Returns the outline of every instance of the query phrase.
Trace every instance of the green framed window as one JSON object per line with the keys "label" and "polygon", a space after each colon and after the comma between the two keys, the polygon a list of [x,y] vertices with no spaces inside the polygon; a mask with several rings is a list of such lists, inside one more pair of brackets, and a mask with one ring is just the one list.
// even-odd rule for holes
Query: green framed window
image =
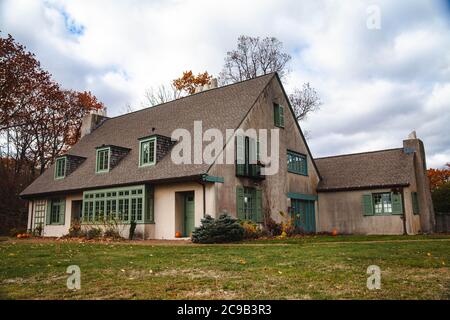
{"label": "green framed window", "polygon": [[236,189],[237,216],[241,220],[248,220],[252,221],[256,223],[263,223],[262,208],[262,191],[256,188],[248,187],[237,186]]}
{"label": "green framed window", "polygon": [[256,178],[264,178],[261,174],[261,165],[259,164],[260,158],[260,146],[259,141],[253,138],[246,136],[240,135],[236,135],[236,175],[240,176]]}
{"label": "green framed window", "polygon": [[420,211],[419,206],[418,194],[417,192],[413,192],[411,193],[412,201],[412,205],[413,213],[414,215],[418,215]]}
{"label": "green framed window", "polygon": [[54,175],[55,179],[61,179],[65,177],[66,171],[66,158],[64,157],[60,158],[58,158],[56,159],[55,168],[55,173]]}
{"label": "green framed window", "polygon": [[363,215],[367,216],[380,215],[396,215],[403,214],[403,207],[402,198],[401,194],[397,193],[389,192],[382,193],[376,193],[363,195],[362,198]]}
{"label": "green framed window", "polygon": [[47,216],[46,224],[51,225],[64,225],[65,223],[65,199],[60,198],[62,199],[50,199],[52,200],[48,201]]}
{"label": "green framed window", "polygon": [[141,140],[139,144],[139,166],[143,166],[154,165],[156,162],[156,137],[152,137],[144,140]]}
{"label": "green framed window", "polygon": [[33,231],[37,229],[42,229],[45,223],[46,205],[46,201],[44,200],[36,200],[34,206],[34,224]]}
{"label": "green framed window", "polygon": [[308,174],[307,157],[306,155],[291,151],[287,150],[287,164],[288,172],[307,176]]}
{"label": "green framed window", "polygon": [[110,148],[102,148],[96,150],[96,172],[98,173],[107,172],[109,171],[110,155]]}
{"label": "green framed window", "polygon": [[284,128],[284,107],[278,104],[274,104],[273,109],[274,107],[274,125],[277,127]]}
{"label": "green framed window", "polygon": [[132,221],[139,223],[153,223],[154,216],[153,211],[153,189],[149,186],[139,185],[141,186],[134,186],[110,189],[86,191],[83,195],[83,208],[81,221],[84,223],[101,223],[105,221],[116,221],[120,223],[128,224]]}

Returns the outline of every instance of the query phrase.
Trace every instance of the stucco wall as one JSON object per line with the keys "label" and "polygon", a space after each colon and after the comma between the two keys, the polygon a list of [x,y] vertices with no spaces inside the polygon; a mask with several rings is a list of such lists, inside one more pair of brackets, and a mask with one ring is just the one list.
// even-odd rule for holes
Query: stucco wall
{"label": "stucco wall", "polygon": [[[203,191],[202,186],[198,183],[193,182],[191,183],[185,183],[161,185],[155,186],[154,195],[155,231],[154,238],[159,239],[175,239],[175,234],[177,230],[177,227],[180,228],[181,218],[176,216],[179,214],[182,206],[178,203],[176,195],[179,192],[194,191],[195,211],[195,225],[199,226],[203,217]],[[215,212],[214,190],[214,184],[206,184],[206,212],[207,214]]]}
{"label": "stucco wall", "polygon": [[[49,225],[45,224],[44,226],[43,235],[50,237],[60,237],[67,234],[69,230],[71,224],[72,212],[72,201],[82,200],[82,194],[74,194],[65,196],[65,218],[64,225]],[[44,200],[49,201],[49,198]],[[45,213],[48,214],[48,212]],[[34,224],[33,227],[34,229]]]}
{"label": "stucco wall", "polygon": [[[317,223],[319,232],[330,232],[335,228],[339,233],[346,234],[403,234],[404,230],[402,216],[398,215],[363,216],[362,197],[365,194],[386,192],[390,192],[392,189],[376,189],[374,190],[365,190],[338,192],[325,192],[319,193],[319,213]],[[413,215],[412,208],[411,190],[408,188],[404,188],[404,208],[406,215],[406,228],[408,234],[415,234],[419,232],[420,228],[420,219],[418,215]]]}
{"label": "stucco wall", "polygon": [[[267,176],[265,180],[260,181],[252,179],[236,177],[236,172],[235,165],[221,165],[215,164],[211,169],[210,174],[212,175],[224,177],[225,183],[216,185],[217,193],[217,212],[226,212],[236,217],[236,186],[240,185],[252,187],[260,187],[263,191],[263,212],[270,212],[272,217],[277,221],[281,221],[280,211],[287,212],[290,203],[287,197],[287,193],[291,192],[316,195],[316,190],[319,179],[316,171],[313,165],[311,156],[308,152],[306,145],[296,125],[296,121],[290,111],[281,87],[274,78],[256,102],[253,108],[241,125],[239,129],[278,129],[274,125],[274,117],[273,104],[277,103],[284,106],[285,127],[280,129],[279,160],[279,169],[278,174]],[[287,149],[301,153],[306,154],[308,163],[308,177],[287,172]],[[269,143],[270,141],[270,131],[269,133]],[[236,143],[232,141],[228,143]]]}

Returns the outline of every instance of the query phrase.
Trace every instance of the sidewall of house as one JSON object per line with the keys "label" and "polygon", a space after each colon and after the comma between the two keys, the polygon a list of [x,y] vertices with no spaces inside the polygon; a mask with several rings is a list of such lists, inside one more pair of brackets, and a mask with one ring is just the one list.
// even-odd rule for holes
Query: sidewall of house
{"label": "sidewall of house", "polygon": [[[311,195],[315,196],[319,177],[314,167],[312,158],[308,151],[306,144],[297,128],[296,121],[289,109],[288,102],[285,97],[281,87],[275,77],[259,97],[254,106],[239,128],[243,130],[252,129],[266,129],[279,129],[280,142],[279,147],[279,169],[276,175],[267,175],[264,180],[258,180],[246,178],[236,177],[236,169],[234,164],[215,164],[210,171],[211,175],[223,177],[225,183],[217,185],[217,210],[237,217],[236,208],[236,186],[244,186],[261,188],[263,192],[262,206],[264,215],[268,212],[275,221],[280,222],[284,218],[278,213],[282,212],[287,213],[290,202],[287,196],[289,192]],[[307,155],[308,176],[305,176],[287,172],[287,150],[293,151]],[[284,106],[284,118],[285,124],[284,128],[277,128],[274,124],[274,103]],[[270,143],[270,131],[267,137]],[[235,143],[233,140],[227,143]],[[268,149],[270,156],[270,145]]]}
{"label": "sidewall of house", "polygon": [[[363,212],[362,199],[363,195],[371,193],[376,193],[391,192],[391,189],[375,189],[373,190],[343,191],[341,192],[323,192],[319,193],[319,212],[317,224],[319,232],[330,232],[335,228],[339,234],[355,234],[378,235],[384,234],[388,235],[403,234],[404,230],[402,215],[382,215],[364,216]],[[407,224],[406,225],[408,234],[413,234],[417,233],[417,227],[420,222],[418,216],[413,216],[412,211],[411,192],[408,188],[404,190],[404,209],[406,213]]]}
{"label": "sidewall of house", "polygon": [[[68,234],[71,225],[72,219],[72,201],[82,200],[82,194],[76,194],[70,195],[65,196],[65,215],[64,224],[58,225],[49,225],[45,224],[44,226],[43,235],[49,237],[60,237]],[[51,199],[46,199],[47,204]],[[46,214],[50,214],[47,209]]]}

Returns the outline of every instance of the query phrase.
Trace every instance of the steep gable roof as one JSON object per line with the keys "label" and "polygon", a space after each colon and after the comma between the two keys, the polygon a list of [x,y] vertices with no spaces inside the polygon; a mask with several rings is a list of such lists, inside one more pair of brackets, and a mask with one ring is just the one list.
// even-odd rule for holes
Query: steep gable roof
{"label": "steep gable roof", "polygon": [[[139,138],[155,134],[170,137],[174,130],[180,128],[187,129],[193,138],[194,121],[202,121],[203,131],[210,128],[216,128],[222,131],[225,137],[225,129],[236,129],[275,74],[273,73],[242,82],[209,90],[159,105],[109,119],[93,132],[83,138],[69,150],[68,154],[87,158],[72,174],[61,180],[54,180],[54,165],[49,168],[20,194],[24,197],[34,195],[83,190],[118,185],[134,184],[192,177],[207,173],[209,165],[204,164],[177,165],[172,162],[169,154],[154,166],[142,168],[138,167],[139,149]],[[107,173],[95,174],[96,148],[102,145],[114,145],[131,149],[127,156],[114,169]]]}
{"label": "steep gable roof", "polygon": [[394,149],[344,155],[320,158],[314,159],[317,165],[321,174],[322,179],[319,184],[318,191],[334,191],[358,189],[377,188],[400,186],[405,186],[411,184],[411,176],[414,169],[413,164],[413,160],[414,154],[406,154],[402,148]]}

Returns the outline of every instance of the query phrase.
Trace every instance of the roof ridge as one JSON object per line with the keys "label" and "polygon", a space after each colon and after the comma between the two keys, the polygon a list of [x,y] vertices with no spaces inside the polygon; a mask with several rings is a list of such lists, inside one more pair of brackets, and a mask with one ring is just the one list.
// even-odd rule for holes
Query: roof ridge
{"label": "roof ridge", "polygon": [[389,151],[399,150],[403,150],[403,148],[389,148],[391,149],[386,149],[370,151],[361,152],[355,153],[351,153],[338,155],[321,157],[317,158],[314,158],[314,160],[318,160],[331,158],[344,157],[350,156],[367,154],[384,152]]}
{"label": "roof ridge", "polygon": [[118,118],[132,114],[140,112],[142,112],[149,109],[166,105],[173,102],[178,101],[198,95],[221,89],[232,86],[241,84],[243,83],[252,81],[263,77],[267,77],[272,76],[278,72],[272,72],[263,75],[257,76],[253,78],[221,86],[217,86],[216,88],[212,88],[207,90],[195,93],[185,96],[169,101],[152,106],[147,107],[137,110],[123,114],[113,117],[109,117],[107,120],[117,119]]}

